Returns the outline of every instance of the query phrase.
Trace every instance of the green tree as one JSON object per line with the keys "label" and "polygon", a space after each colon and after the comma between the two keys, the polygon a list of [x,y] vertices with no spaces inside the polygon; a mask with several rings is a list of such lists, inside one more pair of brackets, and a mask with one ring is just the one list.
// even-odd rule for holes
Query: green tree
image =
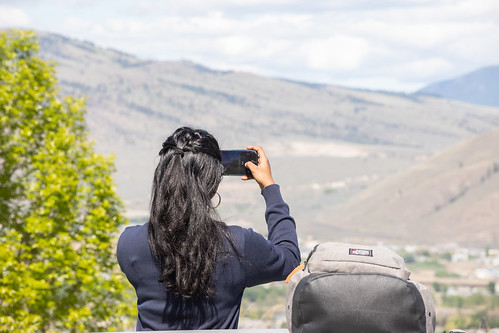
{"label": "green tree", "polygon": [[490,294],[493,295],[496,293],[496,285],[494,281],[490,281],[488,284],[487,288]]}
{"label": "green tree", "polygon": [[88,136],[84,119],[84,100],[71,97],[59,98],[54,66],[39,58],[37,40],[33,32],[11,30],[0,34],[0,330],[31,332],[68,332],[121,329],[129,323],[133,306],[126,291],[127,286],[116,264],[114,246],[119,228],[126,223],[121,202],[115,191],[112,175],[114,163],[112,158],[96,154]]}

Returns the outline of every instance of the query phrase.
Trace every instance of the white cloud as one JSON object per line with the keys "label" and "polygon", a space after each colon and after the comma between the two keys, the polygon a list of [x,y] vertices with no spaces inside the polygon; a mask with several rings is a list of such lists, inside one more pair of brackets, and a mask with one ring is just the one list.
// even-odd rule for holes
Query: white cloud
{"label": "white cloud", "polygon": [[17,8],[6,6],[0,5],[0,26],[8,28],[13,27],[25,27],[31,25],[31,20],[27,14],[22,10]]}
{"label": "white cloud", "polygon": [[67,18],[62,22],[62,26],[63,26],[65,31],[86,31],[92,28],[93,27],[93,23],[87,20],[81,19],[82,18],[72,16]]}
{"label": "white cloud", "polygon": [[92,41],[101,46],[116,48],[143,58],[171,60],[184,59],[195,61],[209,67],[228,69],[242,69],[265,75],[299,80],[350,85],[357,82],[362,87],[376,89],[375,83],[379,81],[379,89],[397,86],[406,91],[410,87],[437,80],[497,62],[499,51],[499,0],[317,0],[313,1],[291,0],[191,0],[180,1],[126,0],[71,0],[62,4],[61,0],[20,1],[8,0],[9,6],[0,6],[0,25],[22,25]]}
{"label": "white cloud", "polygon": [[256,48],[254,39],[248,37],[242,36],[232,36],[220,38],[216,40],[216,44],[222,53],[231,56],[243,56],[249,53]]}
{"label": "white cloud", "polygon": [[401,64],[400,66],[397,66],[393,69],[398,72],[401,77],[405,76],[414,79],[422,79],[433,76],[439,73],[445,73],[450,71],[453,67],[451,63],[445,59],[441,58],[427,58],[429,59],[424,59],[406,62]]}
{"label": "white cloud", "polygon": [[343,35],[337,35],[326,39],[316,39],[309,41],[303,43],[300,51],[305,55],[308,65],[311,69],[344,71],[357,69],[363,62],[368,52],[368,42],[361,38]]}
{"label": "white cloud", "polygon": [[456,1],[447,2],[442,9],[440,18],[443,19],[459,19],[459,20],[475,18],[482,20],[487,17],[496,20],[498,16],[499,12],[499,2],[495,0],[462,0]]}
{"label": "white cloud", "polygon": [[487,65],[499,63],[498,55],[499,53],[499,26],[494,29],[491,29],[483,34],[485,35],[479,37],[475,36],[468,36],[464,38],[456,40],[449,44],[447,48],[449,53],[453,55],[454,59],[470,64],[477,63]]}
{"label": "white cloud", "polygon": [[301,0],[274,0],[270,2],[267,0],[185,0],[181,1],[171,0],[160,1],[146,0],[130,2],[130,10],[142,13],[161,13],[167,15],[181,15],[185,17],[192,16],[196,16],[214,11],[224,11],[230,15],[239,14],[247,14],[257,12],[261,13],[268,12],[271,7],[276,8],[287,8],[292,9],[295,5],[300,3]]}
{"label": "white cloud", "polygon": [[[464,9],[458,10],[453,6],[443,5],[436,4],[411,8],[395,8],[387,10],[376,10],[356,13],[356,23],[348,22],[347,29],[366,38],[384,43],[395,43],[396,45],[421,49],[430,49],[438,46],[443,43],[469,36],[475,36],[490,29],[490,23],[486,18],[484,21],[485,14],[476,11],[472,14]],[[494,25],[498,26],[499,9],[495,9],[496,13]],[[493,11],[494,7],[488,9]]]}

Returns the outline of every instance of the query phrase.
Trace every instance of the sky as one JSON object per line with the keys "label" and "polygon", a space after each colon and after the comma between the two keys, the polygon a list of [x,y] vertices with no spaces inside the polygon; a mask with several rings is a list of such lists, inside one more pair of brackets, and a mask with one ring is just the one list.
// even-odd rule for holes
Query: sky
{"label": "sky", "polygon": [[90,41],[99,46],[113,48],[136,56],[145,60],[188,60],[213,69],[244,71],[268,77],[357,88],[410,93],[432,83],[457,77],[485,66],[499,65],[499,0],[175,0],[104,0],[0,0],[0,28],[22,28],[46,31],[82,40]]}

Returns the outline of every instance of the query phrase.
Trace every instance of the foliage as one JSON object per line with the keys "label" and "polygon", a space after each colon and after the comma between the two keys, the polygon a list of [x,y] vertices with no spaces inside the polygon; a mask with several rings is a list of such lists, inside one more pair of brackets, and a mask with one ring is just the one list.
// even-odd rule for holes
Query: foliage
{"label": "foliage", "polygon": [[461,296],[455,296],[443,295],[442,298],[443,305],[447,307],[455,308],[459,308],[459,309],[463,307],[463,297]]}
{"label": "foliage", "polygon": [[488,284],[487,288],[490,294],[493,295],[496,293],[495,288],[496,290],[496,285],[494,281],[490,281]]}
{"label": "foliage", "polygon": [[278,311],[279,312],[283,311],[285,302],[286,292],[286,286],[281,283],[272,283],[264,285],[256,286],[245,289],[241,307],[241,311],[240,318],[263,319],[272,319],[275,314],[277,305]]}
{"label": "foliage", "polygon": [[285,285],[279,284],[268,284],[264,285],[256,286],[251,288],[247,288],[244,293],[244,300],[251,302],[257,302],[263,305],[276,305],[276,299],[285,299],[286,291]]}
{"label": "foliage", "polygon": [[460,329],[468,326],[469,324],[469,320],[468,320],[461,315],[457,314],[450,317],[447,321],[445,325],[445,332],[458,328]]}
{"label": "foliage", "polygon": [[4,331],[41,332],[121,329],[131,315],[131,303],[126,299],[126,285],[117,267],[114,252],[114,242],[119,229],[125,222],[122,205],[116,194],[112,178],[114,167],[112,158],[96,154],[89,140],[84,119],[84,100],[71,97],[59,98],[54,67],[38,57],[38,45],[34,33],[14,30],[0,33],[0,292],[0,324]]}
{"label": "foliage", "polygon": [[490,303],[491,298],[485,296],[479,293],[476,293],[469,296],[459,296],[443,295],[442,300],[444,306],[458,308],[472,308],[476,306],[484,305]]}
{"label": "foliage", "polygon": [[487,310],[478,310],[478,311],[467,313],[456,313],[448,317],[445,322],[445,331],[458,328],[461,329],[486,329],[492,327],[499,327],[499,319],[497,318],[497,314]]}
{"label": "foliage", "polygon": [[441,272],[445,271],[445,267],[440,261],[432,259],[421,262],[416,262],[408,263],[408,266],[411,271],[415,272],[419,271],[428,270],[436,272]]}
{"label": "foliage", "polygon": [[411,252],[409,252],[403,249],[401,249],[397,250],[397,252],[404,260],[406,264],[413,263],[417,260],[415,260],[415,255]]}
{"label": "foliage", "polygon": [[442,259],[442,260],[450,262],[452,259],[452,254],[449,252],[444,252],[439,255],[440,259]]}
{"label": "foliage", "polygon": [[457,311],[451,315],[443,318],[443,324],[446,329],[454,328],[467,329],[474,328],[499,327],[499,312],[495,309],[499,301],[499,296],[481,293],[477,293],[467,296],[456,296],[442,295],[442,306],[448,309],[447,311],[452,308],[457,309]]}
{"label": "foliage", "polygon": [[434,281],[432,285],[435,292],[439,293],[440,292],[446,293],[445,292],[447,291],[448,287],[447,285],[439,283],[440,282]]}
{"label": "foliage", "polygon": [[436,277],[444,277],[459,278],[460,276],[459,274],[455,273],[450,273],[446,271],[437,271],[435,274]]}

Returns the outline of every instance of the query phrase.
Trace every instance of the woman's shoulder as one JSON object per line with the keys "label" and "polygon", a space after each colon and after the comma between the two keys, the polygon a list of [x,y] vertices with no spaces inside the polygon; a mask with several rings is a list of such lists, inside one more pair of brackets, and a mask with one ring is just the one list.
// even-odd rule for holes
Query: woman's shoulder
{"label": "woman's shoulder", "polygon": [[121,234],[118,241],[117,248],[118,252],[122,251],[126,251],[127,249],[136,248],[142,246],[143,244],[147,244],[148,240],[148,223],[141,225],[132,225],[125,228]]}
{"label": "woman's shoulder", "polygon": [[135,225],[127,226],[123,231],[120,236],[120,240],[121,238],[125,238],[127,239],[140,237],[147,236],[148,226],[149,222],[141,225]]}
{"label": "woman's shoulder", "polygon": [[246,228],[238,225],[228,225],[228,227],[232,237],[244,237],[246,234],[255,232],[250,228]]}
{"label": "woman's shoulder", "polygon": [[250,244],[253,244],[263,242],[267,242],[264,236],[251,228],[246,228],[241,226],[235,225],[230,225],[229,228],[233,241],[241,247],[246,247]]}

